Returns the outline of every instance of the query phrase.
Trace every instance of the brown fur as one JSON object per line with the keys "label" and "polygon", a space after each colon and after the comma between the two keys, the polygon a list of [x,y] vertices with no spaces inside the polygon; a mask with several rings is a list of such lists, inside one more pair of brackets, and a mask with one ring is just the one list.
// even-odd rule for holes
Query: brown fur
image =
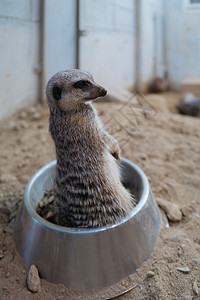
{"label": "brown fur", "polygon": [[55,143],[57,159],[57,168],[55,192],[56,201],[56,205],[58,212],[58,219],[57,221],[60,225],[74,227],[99,227],[117,222],[130,213],[133,207],[133,199],[129,192],[122,185],[119,172],[119,165],[116,158],[119,160],[120,150],[115,139],[104,130],[95,110],[90,100],[94,99],[100,96],[105,96],[107,90],[96,84],[89,73],[78,70],[68,70],[59,72],[52,77],[48,83],[46,93],[50,111],[50,122],[49,129]]}

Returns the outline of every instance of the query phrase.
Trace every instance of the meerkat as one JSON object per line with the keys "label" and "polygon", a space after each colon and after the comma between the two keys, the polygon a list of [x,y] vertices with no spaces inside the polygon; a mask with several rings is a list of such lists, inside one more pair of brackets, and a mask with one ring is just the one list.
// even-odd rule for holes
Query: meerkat
{"label": "meerkat", "polygon": [[55,206],[57,210],[57,223],[62,226],[95,228],[113,224],[120,221],[124,217],[130,214],[134,206],[134,198],[128,190],[121,183],[119,162],[120,158],[120,149],[116,140],[105,131],[96,111],[91,101],[99,97],[105,96],[107,92],[103,87],[97,84],[89,73],[76,69],[57,72],[48,82],[46,90],[46,94],[50,112],[49,129],[55,145],[57,161],[55,192]]}

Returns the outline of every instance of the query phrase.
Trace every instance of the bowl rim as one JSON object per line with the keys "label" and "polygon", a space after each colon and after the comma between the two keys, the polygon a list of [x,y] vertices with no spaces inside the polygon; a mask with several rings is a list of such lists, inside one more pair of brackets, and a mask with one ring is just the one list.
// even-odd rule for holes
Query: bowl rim
{"label": "bowl rim", "polygon": [[30,192],[37,178],[41,176],[41,174],[51,167],[56,165],[56,160],[50,162],[46,164],[37,171],[34,174],[27,183],[24,194],[24,204],[29,214],[35,221],[37,223],[51,230],[54,230],[65,233],[82,234],[89,234],[106,231],[123,225],[138,214],[142,209],[145,205],[150,191],[150,188],[148,180],[142,169],[129,160],[125,158],[121,157],[121,161],[129,165],[134,168],[139,175],[143,183],[143,189],[138,203],[133,209],[130,215],[125,217],[119,222],[115,224],[105,226],[98,228],[74,228],[66,227],[52,223],[42,218],[36,211],[30,203]]}

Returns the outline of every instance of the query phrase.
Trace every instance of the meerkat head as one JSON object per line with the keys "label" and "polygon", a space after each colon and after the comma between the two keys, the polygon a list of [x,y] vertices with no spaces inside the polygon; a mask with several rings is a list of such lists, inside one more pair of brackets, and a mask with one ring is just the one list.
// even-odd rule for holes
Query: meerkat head
{"label": "meerkat head", "polygon": [[57,107],[63,111],[67,111],[71,110],[76,109],[79,104],[107,95],[107,91],[101,86],[95,83],[93,77],[89,73],[76,69],[71,70],[61,71],[53,76],[49,81],[47,85],[46,92],[47,99],[50,107]]}

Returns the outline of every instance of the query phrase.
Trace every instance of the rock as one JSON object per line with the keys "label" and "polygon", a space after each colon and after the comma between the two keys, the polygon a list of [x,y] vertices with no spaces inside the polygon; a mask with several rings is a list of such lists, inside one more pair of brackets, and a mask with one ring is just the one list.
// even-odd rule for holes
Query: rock
{"label": "rock", "polygon": [[36,112],[37,112],[37,108],[33,106],[29,108],[28,111],[28,112],[32,114]]}
{"label": "rock", "polygon": [[197,281],[195,280],[193,284],[193,288],[192,286],[194,294],[197,295],[199,294],[198,286],[197,285]]}
{"label": "rock", "polygon": [[200,102],[199,100],[194,94],[190,93],[184,93],[180,98],[177,104],[177,108],[179,112],[180,113],[186,115],[194,116],[198,116],[200,113]]}
{"label": "rock", "polygon": [[41,141],[44,145],[47,141],[47,138],[43,136],[41,137]]}
{"label": "rock", "polygon": [[19,116],[20,119],[25,119],[27,117],[27,113],[24,111],[22,111]]}
{"label": "rock", "polygon": [[175,241],[175,240],[177,237],[177,235],[175,234],[171,237],[171,241]]}
{"label": "rock", "polygon": [[154,93],[158,93],[166,91],[168,88],[168,80],[164,78],[158,76],[156,77],[155,77],[152,81],[149,86],[149,91]]}
{"label": "rock", "polygon": [[196,259],[193,259],[193,262],[198,265],[199,263],[200,262]]}
{"label": "rock", "polygon": [[66,292],[65,288],[62,288],[60,292],[63,294]]}
{"label": "rock", "polygon": [[154,275],[156,274],[152,271],[148,271],[146,275],[148,279],[149,278],[156,276]]}
{"label": "rock", "polygon": [[9,278],[10,277],[10,273],[8,273],[10,272],[6,273],[5,278]]}
{"label": "rock", "polygon": [[185,207],[181,207],[181,209],[183,216],[186,216],[191,215],[191,214],[194,210],[194,208],[190,206],[183,206]]}
{"label": "rock", "polygon": [[192,297],[189,295],[181,294],[181,298],[179,299],[184,300],[192,300]]}
{"label": "rock", "polygon": [[32,116],[32,120],[35,121],[40,119],[41,118],[41,114],[39,112],[35,112]]}
{"label": "rock", "polygon": [[173,222],[180,221],[182,217],[182,214],[180,209],[178,205],[174,203],[172,203],[168,201],[166,201],[160,198],[157,198],[157,202],[159,206],[160,207],[164,210],[167,215],[168,219]]}
{"label": "rock", "polygon": [[181,233],[180,236],[183,237],[187,237],[187,234],[183,233]]}
{"label": "rock", "polygon": [[188,274],[190,271],[191,270],[187,267],[178,267],[177,270],[185,274]]}
{"label": "rock", "polygon": [[19,129],[19,125],[16,123],[18,122],[13,121],[9,122],[9,125],[8,125],[10,129],[14,131],[18,131]]}
{"label": "rock", "polygon": [[39,276],[38,271],[38,270],[35,265],[32,265],[29,270],[27,277],[27,287],[29,291],[34,292],[32,293],[39,292],[41,289],[41,285]]}
{"label": "rock", "polygon": [[28,124],[24,121],[21,121],[20,124],[19,124],[22,129],[27,129],[28,128]]}
{"label": "rock", "polygon": [[3,183],[16,182],[17,180],[17,178],[15,176],[7,174],[8,175],[1,175],[0,178],[0,182]]}
{"label": "rock", "polygon": [[154,173],[150,173],[152,174],[149,174],[148,178],[150,181],[154,179],[155,178],[155,174]]}
{"label": "rock", "polygon": [[23,184],[27,184],[27,182],[28,182],[30,177],[27,175],[21,175],[19,179],[19,181]]}

